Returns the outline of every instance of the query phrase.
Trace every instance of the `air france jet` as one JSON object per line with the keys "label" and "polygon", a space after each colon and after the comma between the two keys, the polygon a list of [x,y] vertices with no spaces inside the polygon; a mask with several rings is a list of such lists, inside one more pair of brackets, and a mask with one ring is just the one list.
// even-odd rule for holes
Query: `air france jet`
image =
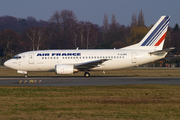
{"label": "air france jet", "polygon": [[80,50],[76,49],[77,50],[43,50],[24,52],[16,55],[11,59],[5,62],[4,65],[15,70],[19,73],[25,74],[25,77],[27,77],[27,71],[53,71],[57,74],[63,75],[66,74],[73,74],[79,71],[85,71],[84,76],[89,78],[90,74],[88,71],[93,71],[93,70],[97,71],[102,70],[100,71],[114,70],[131,67],[151,62],[160,59],[164,58],[168,52],[175,48],[162,49],[164,44],[165,38],[170,20],[170,16],[161,16],[157,22],[139,43],[119,49],[88,49],[84,50],[84,49]]}

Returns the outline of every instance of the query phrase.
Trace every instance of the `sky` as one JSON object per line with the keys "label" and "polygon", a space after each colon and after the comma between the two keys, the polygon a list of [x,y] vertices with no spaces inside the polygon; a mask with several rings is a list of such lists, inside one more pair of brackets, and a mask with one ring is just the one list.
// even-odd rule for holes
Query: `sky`
{"label": "sky", "polygon": [[28,16],[32,16],[36,18],[38,20],[43,20],[48,21],[55,11],[61,11],[65,9],[70,10],[72,10],[76,15],[78,20],[81,21],[87,21],[101,26],[103,24],[104,14],[108,14],[109,23],[111,22],[111,18],[113,14],[115,14],[116,20],[120,24],[125,26],[130,25],[131,21],[131,18],[134,13],[138,15],[141,9],[144,15],[145,24],[146,26],[150,26],[156,23],[157,20],[163,15],[171,15],[170,26],[174,27],[176,23],[178,23],[180,27],[180,13],[179,15],[180,9],[180,0],[1,0],[0,3],[0,16],[8,15],[11,16],[19,18],[27,18]]}

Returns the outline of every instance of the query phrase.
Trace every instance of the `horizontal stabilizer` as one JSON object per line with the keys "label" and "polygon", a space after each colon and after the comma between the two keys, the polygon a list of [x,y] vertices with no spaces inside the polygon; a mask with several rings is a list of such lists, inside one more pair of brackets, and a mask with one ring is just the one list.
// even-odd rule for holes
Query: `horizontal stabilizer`
{"label": "horizontal stabilizer", "polygon": [[151,55],[164,54],[175,49],[176,48],[172,47],[170,48],[169,48],[157,51],[152,52],[148,53]]}

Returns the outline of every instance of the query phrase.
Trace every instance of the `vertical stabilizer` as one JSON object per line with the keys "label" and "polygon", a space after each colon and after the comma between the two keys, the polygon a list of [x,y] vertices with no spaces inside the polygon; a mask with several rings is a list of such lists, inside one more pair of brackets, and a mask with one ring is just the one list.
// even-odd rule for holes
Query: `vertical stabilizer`
{"label": "vertical stabilizer", "polygon": [[170,19],[170,16],[161,16],[159,20],[156,23],[151,29],[140,42],[134,45],[123,48],[121,49],[138,49],[153,50],[153,51],[162,50],[164,43],[168,27]]}

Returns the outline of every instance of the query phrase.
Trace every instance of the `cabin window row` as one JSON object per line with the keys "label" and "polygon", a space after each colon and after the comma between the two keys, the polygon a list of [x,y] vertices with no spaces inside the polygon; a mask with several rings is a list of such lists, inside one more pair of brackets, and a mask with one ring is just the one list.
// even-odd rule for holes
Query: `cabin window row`
{"label": "cabin window row", "polygon": [[85,57],[62,57],[62,59],[115,59],[124,58],[124,56],[99,56],[101,57],[97,56],[98,57],[94,56],[85,56],[87,57],[83,56]]}
{"label": "cabin window row", "polygon": [[[123,56],[85,56],[87,57],[83,56],[85,57],[62,57],[62,59],[120,59],[125,57]],[[58,59],[58,57],[42,57],[42,59]]]}
{"label": "cabin window row", "polygon": [[58,59],[58,57],[42,57],[42,59]]}

